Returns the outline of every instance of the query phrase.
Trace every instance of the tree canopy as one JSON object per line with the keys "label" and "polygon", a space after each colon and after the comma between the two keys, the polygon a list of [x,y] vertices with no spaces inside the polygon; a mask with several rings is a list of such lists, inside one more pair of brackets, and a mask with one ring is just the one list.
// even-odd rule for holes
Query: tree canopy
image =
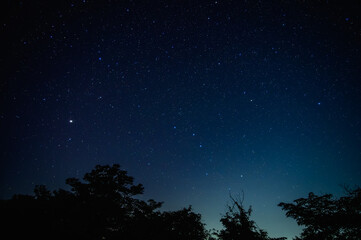
{"label": "tree canopy", "polygon": [[293,203],[287,203],[281,202],[279,205],[282,209],[286,211],[286,216],[295,219],[299,225],[304,226],[303,233],[295,239],[302,240],[320,239],[331,240],[341,239],[346,240],[361,239],[361,188],[358,187],[352,190],[348,188],[345,188],[346,196],[338,198],[334,198],[332,194],[327,194],[319,196],[311,192],[307,198],[300,198],[293,201]]}
{"label": "tree canopy", "polygon": [[[81,179],[75,178],[66,179],[69,190],[60,189],[52,191],[48,190],[44,185],[39,185],[34,188],[34,195],[15,195],[9,200],[0,200],[3,236],[9,236],[13,239],[75,239],[79,240],[106,239],[112,240],[117,239],[136,240],[140,239],[161,240],[165,239],[180,240],[283,240],[287,238],[271,238],[266,231],[258,227],[255,221],[251,220],[252,208],[244,209],[243,200],[237,200],[230,196],[231,201],[228,210],[220,220],[224,228],[218,231],[206,231],[201,215],[194,212],[191,206],[175,211],[160,211],[162,203],[151,199],[144,201],[137,197],[145,192],[142,184],[134,184],[134,178],[128,175],[126,171],[121,169],[118,164],[113,165],[98,165]],[[303,232],[294,240],[361,240],[361,188],[352,189],[345,188],[346,195],[335,199],[331,194],[327,194],[319,196],[311,192],[307,198],[299,198],[290,203],[281,202],[279,206],[286,211],[286,216],[294,218],[300,226],[304,226]]]}
{"label": "tree canopy", "polygon": [[260,229],[253,220],[250,219],[252,211],[251,205],[246,211],[243,205],[243,200],[235,200],[231,195],[230,197],[232,201],[232,205],[228,206],[228,210],[226,214],[220,220],[224,228],[219,232],[218,236],[220,240],[282,240],[287,238],[270,238],[265,230]]}
{"label": "tree canopy", "polygon": [[191,207],[185,208],[181,210],[161,213],[159,209],[162,203],[151,199],[147,201],[139,200],[136,196],[142,194],[145,188],[140,184],[135,185],[133,177],[129,176],[126,171],[120,169],[118,164],[102,166],[98,165],[89,173],[84,174],[83,181],[76,178],[69,178],[65,181],[70,187],[70,191],[62,189],[51,192],[44,186],[36,186],[34,190],[34,196],[24,195],[16,195],[10,200],[1,200],[1,208],[4,225],[4,235],[9,235],[16,239],[24,238],[49,239],[161,239],[192,239],[196,240],[205,239],[206,233],[200,215],[193,212]]}

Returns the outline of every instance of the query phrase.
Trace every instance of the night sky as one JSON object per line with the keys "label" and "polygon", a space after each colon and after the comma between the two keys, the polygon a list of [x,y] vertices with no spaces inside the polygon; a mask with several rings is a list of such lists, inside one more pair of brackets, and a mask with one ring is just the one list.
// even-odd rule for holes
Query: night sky
{"label": "night sky", "polygon": [[272,236],[294,237],[301,230],[293,219],[287,219],[284,212],[276,205],[281,201],[290,202],[312,191],[318,194],[333,193],[337,196],[343,192],[341,184],[361,185],[361,38],[360,3],[334,3],[328,1],[112,1],[7,1],[1,7],[1,40],[0,125],[1,137],[0,198],[9,198],[16,193],[31,193],[36,184],[46,184],[49,189],[66,188],[65,179],[69,177],[81,177],[97,164],[119,164],[145,188],[144,199],[153,198],[158,201],[165,201],[163,210],[175,210],[192,205],[195,212],[201,213],[207,228],[220,228],[219,218],[225,212],[230,193],[240,197],[244,191],[244,205],[253,207],[253,219]]}

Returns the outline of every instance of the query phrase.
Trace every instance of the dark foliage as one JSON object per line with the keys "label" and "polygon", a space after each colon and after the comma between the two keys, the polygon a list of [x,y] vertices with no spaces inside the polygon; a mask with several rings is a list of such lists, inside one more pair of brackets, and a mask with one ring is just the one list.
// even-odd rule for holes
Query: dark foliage
{"label": "dark foliage", "polygon": [[[120,165],[110,166],[97,166],[89,173],[85,174],[82,181],[75,178],[70,178],[65,181],[70,187],[70,191],[62,189],[50,191],[44,186],[35,186],[34,195],[14,195],[12,199],[0,201],[0,207],[2,223],[1,227],[3,236],[7,236],[11,239],[100,239],[127,239],[132,240],[151,239],[194,240],[216,239],[225,240],[282,240],[286,238],[270,238],[266,231],[262,230],[250,218],[252,211],[251,207],[246,211],[242,204],[243,200],[236,200],[231,196],[232,203],[227,212],[220,220],[224,228],[217,233],[206,231],[201,220],[201,215],[193,212],[191,206],[177,211],[163,212],[158,211],[162,204],[151,199],[145,202],[136,197],[144,192],[142,184],[135,185],[132,177],[128,176],[126,171],[120,169]],[[306,198],[300,198],[291,203],[279,203],[287,216],[295,219],[299,225],[305,226],[304,230],[296,240],[357,240],[361,239],[361,189],[357,188],[353,190],[346,189],[346,196],[336,199],[330,194],[319,196],[312,193]]]}
{"label": "dark foliage", "polygon": [[254,221],[250,220],[250,218],[252,211],[251,207],[246,211],[241,203],[244,201],[236,201],[232,196],[231,198],[232,202],[232,206],[228,206],[228,212],[221,218],[221,222],[224,227],[219,233],[218,236],[220,240],[282,240],[287,238],[269,238],[267,232],[259,228]]}
{"label": "dark foliage", "polygon": [[66,183],[71,186],[71,191],[60,189],[51,193],[45,186],[36,186],[34,190],[34,196],[22,195],[16,195],[10,200],[1,200],[2,223],[3,235],[8,235],[12,239],[123,239],[204,239],[206,234],[199,214],[195,214],[190,207],[179,211],[162,213],[158,210],[162,204],[153,200],[143,201],[135,198],[134,196],[144,193],[142,184],[134,185],[132,177],[128,176],[126,171],[121,170],[119,165],[112,166],[97,166],[89,173],[85,174],[83,182],[75,178],[66,179]]}
{"label": "dark foliage", "polygon": [[309,240],[313,239],[328,240],[357,240],[361,239],[361,188],[357,188],[352,190],[345,188],[346,196],[336,199],[330,194],[318,196],[311,192],[307,198],[302,198],[294,200],[294,203],[280,203],[279,206],[286,211],[286,216],[294,218],[298,224],[305,227],[300,237],[297,237],[298,240]]}

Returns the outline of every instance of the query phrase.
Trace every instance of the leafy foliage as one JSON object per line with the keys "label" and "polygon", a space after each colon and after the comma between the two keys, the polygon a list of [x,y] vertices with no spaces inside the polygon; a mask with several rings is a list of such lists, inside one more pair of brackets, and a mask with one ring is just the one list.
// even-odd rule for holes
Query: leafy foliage
{"label": "leafy foliage", "polygon": [[286,211],[286,216],[294,218],[299,225],[305,226],[305,227],[300,237],[296,238],[300,240],[319,239],[331,240],[338,239],[361,239],[361,189],[359,188],[352,190],[345,188],[346,196],[336,199],[330,194],[319,196],[311,192],[307,198],[301,198],[294,200],[294,203],[280,203],[279,206]]}
{"label": "leafy foliage", "polygon": [[246,212],[242,204],[243,200],[237,202],[231,195],[231,199],[233,203],[232,206],[228,206],[228,212],[221,218],[221,222],[224,227],[220,232],[218,236],[220,240],[278,240],[287,239],[285,238],[269,238],[267,232],[259,228],[253,220],[249,220],[252,212],[251,206]]}
{"label": "leafy foliage", "polygon": [[[66,179],[66,183],[70,186],[70,190],[59,189],[55,191],[50,191],[44,186],[35,186],[34,195],[14,195],[12,199],[0,201],[3,235],[9,236],[13,239],[35,238],[40,239],[127,239],[132,240],[145,239],[202,240],[282,240],[286,238],[272,238],[251,219],[252,210],[250,206],[247,211],[243,206],[243,200],[235,200],[231,195],[232,205],[228,206],[228,211],[220,220],[224,228],[218,232],[206,231],[200,215],[193,212],[191,206],[177,211],[159,212],[162,202],[158,202],[152,199],[145,201],[136,198],[144,192],[142,184],[134,184],[134,179],[121,169],[118,164],[102,166],[98,165],[90,172],[85,174],[82,180],[75,178]],[[295,219],[298,224],[305,227],[300,236],[294,239],[299,240],[357,240],[361,239],[361,189],[357,188],[353,190],[346,188],[346,196],[336,199],[330,194],[319,196],[313,193],[309,193],[308,197],[297,199],[292,203],[280,203],[279,206],[286,211],[286,215]]]}
{"label": "leafy foliage", "polygon": [[83,182],[75,178],[70,178],[65,181],[71,187],[70,191],[61,189],[51,192],[44,186],[36,186],[34,190],[34,196],[22,195],[15,195],[11,200],[1,201],[2,218],[6,224],[3,227],[5,235],[10,234],[14,239],[27,238],[48,239],[158,239],[192,239],[196,240],[205,238],[206,234],[200,215],[194,213],[190,207],[178,211],[162,213],[158,210],[162,204],[151,199],[147,201],[140,200],[134,197],[143,193],[144,189],[141,184],[135,185],[133,177],[128,176],[126,171],[121,170],[119,165],[109,166],[97,166],[91,172],[84,175]]}
{"label": "leafy foliage", "polygon": [[205,239],[206,235],[204,228],[204,224],[201,223],[201,215],[193,213],[190,205],[189,207],[178,211],[172,212],[164,212],[162,215],[163,226],[166,226],[166,229],[163,230],[166,235],[170,237],[170,239],[178,239],[180,240],[185,239],[189,239],[200,240]]}

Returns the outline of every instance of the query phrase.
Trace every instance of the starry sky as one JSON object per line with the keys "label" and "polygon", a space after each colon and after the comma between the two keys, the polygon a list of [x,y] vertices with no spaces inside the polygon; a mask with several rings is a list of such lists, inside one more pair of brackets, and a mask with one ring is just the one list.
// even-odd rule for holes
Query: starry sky
{"label": "starry sky", "polygon": [[272,236],[285,236],[291,238],[301,231],[293,219],[287,219],[277,204],[282,201],[290,202],[311,192],[342,194],[341,184],[361,185],[361,78],[361,26],[360,18],[361,6],[358,2],[310,1],[186,1],[90,1],[86,0],[44,1],[9,1],[3,4],[1,18],[1,38],[0,125],[1,137],[0,198],[8,198],[17,193],[31,193],[36,184],[46,184],[50,189],[65,188],[65,179],[69,177],[81,177],[97,164],[119,164],[145,188],[144,198],[165,201],[163,210],[175,210],[192,205],[195,211],[201,213],[207,228],[221,228],[219,221],[230,195],[244,197],[244,206],[253,205],[253,219]]}

